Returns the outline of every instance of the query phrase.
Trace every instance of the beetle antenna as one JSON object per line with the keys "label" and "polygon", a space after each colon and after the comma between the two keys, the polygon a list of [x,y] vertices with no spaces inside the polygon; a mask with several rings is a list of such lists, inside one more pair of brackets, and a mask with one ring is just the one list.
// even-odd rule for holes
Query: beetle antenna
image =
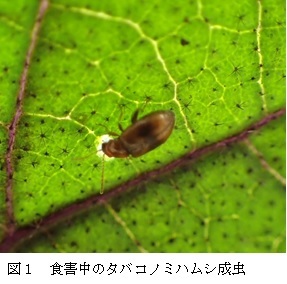
{"label": "beetle antenna", "polygon": [[[74,158],[73,160],[77,161],[80,160],[84,160],[91,157],[93,154],[94,156],[94,152],[91,153],[85,156]],[[95,152],[97,153],[103,150],[101,149],[99,149]]]}
{"label": "beetle antenna", "polygon": [[104,172],[105,158],[105,154],[103,154],[102,159],[102,170],[101,183],[101,187],[100,194],[103,194],[104,190]]}

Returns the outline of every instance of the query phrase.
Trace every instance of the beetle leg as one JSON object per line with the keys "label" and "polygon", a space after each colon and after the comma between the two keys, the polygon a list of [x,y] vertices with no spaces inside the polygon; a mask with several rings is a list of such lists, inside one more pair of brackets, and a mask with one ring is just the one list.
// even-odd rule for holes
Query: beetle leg
{"label": "beetle leg", "polygon": [[144,110],[148,102],[147,100],[146,102],[142,107],[137,109],[132,116],[131,122],[132,122],[133,125],[138,119],[138,115],[140,112],[144,112]]}
{"label": "beetle leg", "polygon": [[[119,121],[118,125],[118,126],[122,133],[123,131],[124,133],[124,128],[122,126],[120,122]],[[121,107],[121,110],[119,120],[120,121],[122,120],[123,114],[123,110]]]}
{"label": "beetle leg", "polygon": [[119,122],[118,126],[122,133],[123,131],[124,133],[124,129],[120,123]]}
{"label": "beetle leg", "polygon": [[131,121],[133,125],[137,120],[137,118],[139,113],[139,109],[137,109],[132,116]]}
{"label": "beetle leg", "polygon": [[120,134],[113,132],[109,132],[107,133],[111,136],[116,136],[116,137],[120,136]]}

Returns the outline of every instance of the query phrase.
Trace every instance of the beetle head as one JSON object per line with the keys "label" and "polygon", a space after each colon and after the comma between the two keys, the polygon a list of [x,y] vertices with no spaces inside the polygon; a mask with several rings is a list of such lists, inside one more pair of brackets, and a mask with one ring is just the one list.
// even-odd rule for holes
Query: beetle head
{"label": "beetle head", "polygon": [[120,140],[116,139],[115,140],[111,140],[102,144],[102,151],[109,157],[123,158],[129,156],[129,154],[123,146]]}

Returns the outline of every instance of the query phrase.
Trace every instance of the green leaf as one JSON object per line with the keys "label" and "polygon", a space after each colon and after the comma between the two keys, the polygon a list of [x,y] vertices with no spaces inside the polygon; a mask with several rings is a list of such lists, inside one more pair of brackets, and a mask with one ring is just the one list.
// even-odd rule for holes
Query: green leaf
{"label": "green leaf", "polygon": [[[284,1],[217,1],[117,1],[31,1],[17,0],[17,4],[1,1],[0,6],[0,102],[0,131],[1,183],[0,251],[43,252],[277,252],[286,252],[285,143],[285,30]],[[156,110],[172,110],[176,117],[176,125],[170,138],[161,146],[137,158],[106,158],[104,165],[101,151],[102,137],[112,131],[120,134],[119,123],[125,128],[131,124],[131,117],[138,108],[140,117]],[[104,183],[104,195],[99,194]]]}

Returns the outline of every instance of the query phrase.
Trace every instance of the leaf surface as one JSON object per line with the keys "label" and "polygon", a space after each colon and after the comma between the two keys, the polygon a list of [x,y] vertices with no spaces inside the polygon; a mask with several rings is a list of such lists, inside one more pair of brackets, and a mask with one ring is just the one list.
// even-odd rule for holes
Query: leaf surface
{"label": "leaf surface", "polygon": [[[281,252],[286,252],[285,142],[285,14],[283,1],[230,1],[225,4],[220,1],[178,1],[174,3],[161,1],[39,1],[18,1],[17,5],[2,1],[0,5],[0,96],[1,106],[0,111],[1,203],[1,251],[50,252]],[[103,161],[100,150],[103,136],[113,131],[120,134],[119,123],[125,128],[131,124],[131,117],[136,109],[140,109],[140,117],[156,110],[172,110],[176,117],[176,127],[166,143],[138,158],[120,159],[105,159],[103,179]],[[105,193],[100,195],[103,180]]]}

